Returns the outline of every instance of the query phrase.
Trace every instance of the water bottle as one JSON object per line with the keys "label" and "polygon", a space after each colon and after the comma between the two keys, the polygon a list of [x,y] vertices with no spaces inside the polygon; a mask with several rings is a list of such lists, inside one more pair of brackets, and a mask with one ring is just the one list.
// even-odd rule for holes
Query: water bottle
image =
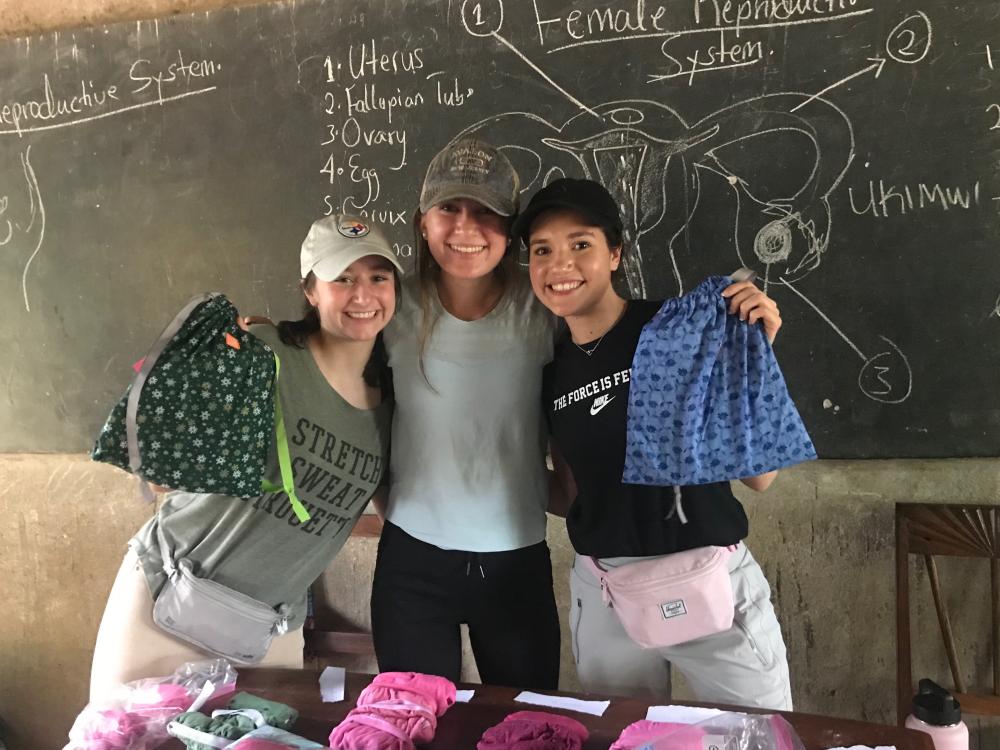
{"label": "water bottle", "polygon": [[967,725],[962,721],[960,704],[950,692],[929,679],[920,679],[918,687],[918,694],[912,699],[912,713],[905,720],[905,727],[923,732],[931,736],[935,750],[969,750],[969,733]]}

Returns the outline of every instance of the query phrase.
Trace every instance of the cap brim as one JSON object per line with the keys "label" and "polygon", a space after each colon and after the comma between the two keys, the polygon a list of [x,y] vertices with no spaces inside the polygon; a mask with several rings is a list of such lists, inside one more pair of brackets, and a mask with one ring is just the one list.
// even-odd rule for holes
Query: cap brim
{"label": "cap brim", "polygon": [[552,210],[565,210],[574,212],[592,220],[597,220],[595,224],[602,225],[607,222],[618,222],[619,217],[607,217],[579,205],[571,201],[559,198],[554,198],[543,202],[537,202],[530,204],[516,219],[511,229],[511,236],[520,239],[527,244],[527,236],[534,221],[540,214]]}
{"label": "cap brim", "polygon": [[426,213],[435,205],[447,200],[466,199],[471,199],[485,206],[500,216],[509,217],[517,214],[517,205],[506,201],[498,201],[495,195],[478,185],[470,184],[457,184],[440,190],[422,200],[419,207],[422,213]]}
{"label": "cap brim", "polygon": [[372,255],[385,258],[396,268],[400,275],[404,275],[405,271],[393,252],[378,245],[358,242],[350,247],[350,252],[336,257],[327,257],[316,263],[310,270],[320,281],[333,281],[343,273],[351,264],[360,259]]}

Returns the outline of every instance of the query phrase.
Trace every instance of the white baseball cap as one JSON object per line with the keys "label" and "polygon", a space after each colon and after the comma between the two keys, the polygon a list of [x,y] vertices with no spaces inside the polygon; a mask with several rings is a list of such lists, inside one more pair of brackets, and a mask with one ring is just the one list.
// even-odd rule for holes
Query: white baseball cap
{"label": "white baseball cap", "polygon": [[313,223],[301,247],[300,260],[300,272],[303,279],[311,272],[321,281],[333,281],[349,266],[358,259],[370,255],[381,256],[390,261],[401,275],[404,271],[391,246],[380,228],[359,217],[342,214],[334,214],[318,220]]}

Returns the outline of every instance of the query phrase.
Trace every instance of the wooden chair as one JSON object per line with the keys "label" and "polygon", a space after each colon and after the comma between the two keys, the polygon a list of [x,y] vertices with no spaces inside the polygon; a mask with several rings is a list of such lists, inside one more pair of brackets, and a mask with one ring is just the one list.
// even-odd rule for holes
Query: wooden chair
{"label": "wooden chair", "polygon": [[[303,631],[305,644],[304,653],[306,659],[338,660],[344,657],[361,658],[374,656],[375,652],[371,633],[355,631],[318,629],[307,625]],[[360,537],[379,538],[382,528],[382,523],[376,515],[363,514],[351,533],[351,537]]]}
{"label": "wooden chair", "polygon": [[[901,725],[909,711],[914,688],[911,670],[911,646],[909,580],[909,555],[922,555],[927,569],[931,591],[954,684],[954,691],[962,706],[963,713],[1000,715],[1000,568],[1000,506],[897,503],[895,509],[896,532],[897,648],[897,706],[898,720]],[[959,668],[953,630],[941,589],[935,556],[988,558],[990,562],[992,616],[991,625],[993,694],[969,693]]]}

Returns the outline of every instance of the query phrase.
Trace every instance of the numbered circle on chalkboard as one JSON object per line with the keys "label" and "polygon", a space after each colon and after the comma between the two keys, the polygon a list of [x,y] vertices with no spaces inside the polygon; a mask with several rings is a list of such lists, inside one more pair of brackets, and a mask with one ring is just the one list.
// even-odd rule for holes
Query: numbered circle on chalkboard
{"label": "numbered circle on chalkboard", "polygon": [[868,358],[859,373],[858,384],[862,392],[873,401],[890,404],[901,403],[911,396],[913,381],[913,373],[908,359],[894,342],[883,336],[879,336],[889,348]]}
{"label": "numbered circle on chalkboard", "polygon": [[499,32],[502,28],[504,17],[504,10],[502,0],[464,0],[461,13],[464,27],[467,32],[473,36],[482,37],[490,36]]}
{"label": "numbered circle on chalkboard", "polygon": [[918,11],[901,21],[889,34],[886,41],[886,50],[889,56],[894,60],[901,63],[912,64],[919,62],[925,58],[930,49],[933,36],[933,31],[929,18],[922,12]]}

